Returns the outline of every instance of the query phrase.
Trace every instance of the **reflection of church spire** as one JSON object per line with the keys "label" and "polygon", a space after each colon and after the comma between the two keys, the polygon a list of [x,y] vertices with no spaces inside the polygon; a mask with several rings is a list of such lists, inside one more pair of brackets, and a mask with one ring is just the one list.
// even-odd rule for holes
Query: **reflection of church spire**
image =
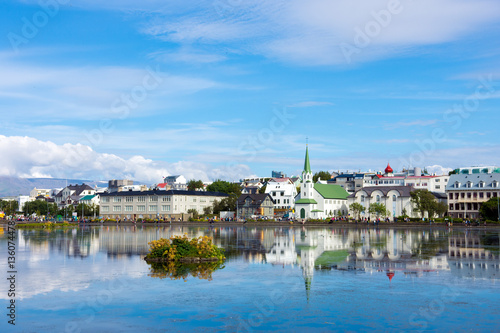
{"label": "reflection of church spire", "polygon": [[309,302],[310,296],[311,287],[312,283],[312,277],[305,277],[305,285],[307,301]]}

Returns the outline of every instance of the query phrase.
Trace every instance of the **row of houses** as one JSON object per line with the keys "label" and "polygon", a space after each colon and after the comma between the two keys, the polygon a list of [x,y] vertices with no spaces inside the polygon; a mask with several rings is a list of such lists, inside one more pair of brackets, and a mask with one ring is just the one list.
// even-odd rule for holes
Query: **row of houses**
{"label": "row of houses", "polygon": [[[300,219],[322,219],[333,216],[345,216],[351,213],[349,209],[351,204],[358,203],[366,209],[362,217],[371,217],[368,212],[371,205],[375,203],[383,204],[388,209],[391,218],[406,214],[412,217],[419,217],[419,212],[415,210],[411,201],[411,192],[421,189],[430,191],[438,201],[445,202],[448,208],[448,215],[454,218],[478,218],[481,204],[489,199],[500,196],[500,169],[496,167],[466,168],[457,169],[452,175],[430,175],[417,168],[396,173],[388,163],[383,173],[379,172],[355,173],[333,173],[330,179],[319,179],[313,182],[313,174],[310,163],[308,146],[306,148],[304,166],[301,177],[287,177],[283,173],[273,172],[274,178],[254,178],[241,180],[242,194],[237,201],[236,215],[240,218],[266,217],[270,218],[293,217]],[[70,185],[60,189],[34,189],[24,200],[45,200],[56,203],[60,208],[81,203],[100,206],[100,215],[105,218],[127,219],[148,218],[181,219],[187,215],[189,210],[195,210],[202,214],[207,207],[212,207],[214,202],[228,197],[226,194],[206,191],[206,185],[197,191],[188,191],[186,178],[182,176],[169,176],[164,178],[163,182],[154,186],[136,185],[130,180],[109,180],[107,188],[98,188],[83,184]]]}

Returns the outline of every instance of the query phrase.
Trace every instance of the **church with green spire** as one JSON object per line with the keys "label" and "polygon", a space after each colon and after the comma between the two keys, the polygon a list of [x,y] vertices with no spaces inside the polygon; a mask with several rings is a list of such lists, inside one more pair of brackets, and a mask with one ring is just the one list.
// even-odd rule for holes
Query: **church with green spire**
{"label": "church with green spire", "polygon": [[304,165],[304,169],[302,173],[301,190],[295,199],[295,217],[300,220],[315,219],[323,219],[335,216],[344,216],[348,215],[347,198],[349,194],[341,186],[332,184],[327,184],[326,180],[318,180],[315,184],[313,181],[313,175],[310,162],[308,146],[306,146],[306,151]]}

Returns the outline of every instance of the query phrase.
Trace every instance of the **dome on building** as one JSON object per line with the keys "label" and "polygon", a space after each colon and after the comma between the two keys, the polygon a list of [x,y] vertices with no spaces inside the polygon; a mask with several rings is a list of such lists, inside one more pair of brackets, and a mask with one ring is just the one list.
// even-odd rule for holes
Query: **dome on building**
{"label": "dome on building", "polygon": [[390,167],[389,162],[385,170],[386,175],[387,174],[393,173],[393,169]]}

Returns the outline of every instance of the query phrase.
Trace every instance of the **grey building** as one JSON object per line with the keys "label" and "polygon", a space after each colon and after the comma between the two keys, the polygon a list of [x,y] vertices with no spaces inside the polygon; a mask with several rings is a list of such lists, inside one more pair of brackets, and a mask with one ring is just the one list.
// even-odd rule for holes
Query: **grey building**
{"label": "grey building", "polygon": [[448,212],[451,217],[456,218],[479,218],[479,211],[482,203],[487,201],[491,198],[500,196],[500,173],[477,173],[472,174],[455,174],[451,175],[446,188],[446,192],[448,199]]}

